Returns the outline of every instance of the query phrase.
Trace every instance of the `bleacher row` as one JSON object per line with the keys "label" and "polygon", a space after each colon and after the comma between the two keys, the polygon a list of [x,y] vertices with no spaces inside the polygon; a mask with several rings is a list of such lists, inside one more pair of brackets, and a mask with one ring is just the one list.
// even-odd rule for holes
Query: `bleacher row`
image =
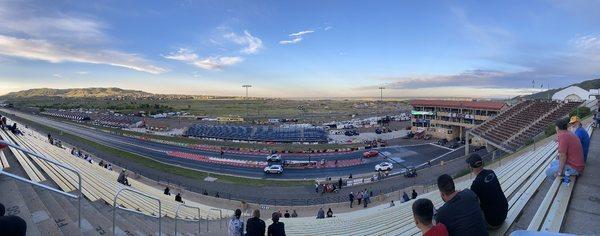
{"label": "bleacher row", "polygon": [[82,112],[78,112],[59,110],[47,110],[40,113],[42,114],[71,120],[80,121],[89,120],[90,118],[91,117],[87,114]]}
{"label": "bleacher row", "polygon": [[[10,132],[0,131],[0,138],[42,155],[54,161],[65,164],[80,172],[82,179],[82,193],[89,201],[94,202],[100,201],[102,205],[107,204],[113,205],[115,194],[126,186],[117,183],[118,173],[88,162],[70,154],[69,150],[49,144],[43,135],[21,126],[21,130],[25,135],[15,135]],[[66,192],[77,191],[78,181],[76,174],[28,154],[15,148],[8,148],[14,155],[27,178],[37,182],[43,182],[51,180],[58,188]],[[182,204],[175,201],[173,196],[164,195],[162,191],[131,178],[129,178],[130,188],[160,199],[162,207],[162,215],[165,220],[172,220],[175,216],[177,207]],[[157,202],[141,195],[126,191],[121,194],[117,204],[122,207],[137,212],[155,217],[159,215]],[[223,209],[218,209],[202,204],[186,200],[186,205],[200,208],[200,217],[197,210],[189,208],[182,208],[179,212],[179,218],[189,221],[210,220],[220,219],[222,213],[222,217],[228,217],[233,212]],[[155,234],[156,225],[149,225],[147,233]],[[120,221],[117,225],[132,230],[137,230]],[[3,157],[2,166],[7,166]]]}
{"label": "bleacher row", "polygon": [[116,128],[129,128],[133,127],[138,126],[142,120],[140,117],[130,116],[124,116],[104,115],[100,115],[102,116],[95,117],[93,118],[92,123],[96,125],[106,126]]}
{"label": "bleacher row", "polygon": [[220,125],[194,124],[184,133],[188,136],[204,138],[210,138],[230,140],[260,141],[269,142],[327,142],[328,140],[326,131],[319,127],[286,127],[262,126]]}
{"label": "bleacher row", "polygon": [[[285,222],[287,232],[291,235],[420,235],[420,231],[414,224],[411,206],[412,202],[408,202],[389,207],[385,204],[376,207],[349,213],[340,213],[336,217],[317,220],[309,217],[301,218],[281,219]],[[502,236],[514,222],[525,205],[535,193],[545,178],[545,168],[556,155],[557,144],[553,141],[534,151],[530,151],[517,157],[513,160],[495,169],[497,175],[505,194],[509,200],[509,211],[507,219],[501,229],[489,233]],[[443,203],[438,190],[420,195],[420,198],[430,198],[438,209]],[[472,179],[456,183],[457,189],[464,189],[470,186]]]}
{"label": "bleacher row", "polygon": [[529,140],[541,132],[553,121],[558,118],[568,115],[570,111],[581,104],[577,102],[569,102],[565,103],[561,102],[544,100],[526,100],[517,104],[498,115],[498,116],[474,129],[471,132],[509,150],[515,151],[522,146]]}

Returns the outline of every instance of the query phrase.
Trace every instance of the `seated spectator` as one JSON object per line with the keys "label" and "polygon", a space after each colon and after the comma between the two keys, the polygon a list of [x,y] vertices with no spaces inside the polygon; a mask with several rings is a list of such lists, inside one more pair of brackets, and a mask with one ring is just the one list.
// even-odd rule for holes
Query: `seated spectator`
{"label": "seated spectator", "polygon": [[93,160],[92,160],[91,156],[87,155],[85,159],[87,161],[92,164],[93,164]]}
{"label": "seated spectator", "polygon": [[70,153],[72,154],[70,155],[75,155],[75,148],[72,148]]}
{"label": "seated spectator", "polygon": [[107,169],[112,171],[112,164],[109,163],[107,167]]}
{"label": "seated spectator", "polygon": [[175,201],[179,202],[184,203],[184,201],[182,199],[181,193],[177,193],[177,195],[175,197]]}
{"label": "seated spectator", "polygon": [[267,236],[283,236],[287,235],[285,233],[284,224],[283,222],[279,222],[280,215],[276,212],[275,211],[272,215],[272,222],[273,222],[268,228],[267,232]]}
{"label": "seated spectator", "polygon": [[164,194],[167,195],[172,195],[170,193],[170,189],[167,185],[164,190]]}
{"label": "seated spectator", "polygon": [[333,213],[331,208],[329,208],[326,214],[327,218],[329,218],[333,217]]}
{"label": "seated spectator", "polygon": [[546,175],[551,178],[559,177],[565,175],[572,175],[576,176],[582,173],[584,169],[583,149],[581,143],[575,134],[567,130],[569,121],[567,117],[563,119],[560,119],[555,122],[556,133],[558,142],[558,158],[552,161],[546,170]]}
{"label": "seated spectator", "polygon": [[128,181],[126,174],[126,170],[124,168],[119,175],[117,181],[122,184],[127,186],[131,186]]}
{"label": "seated spectator", "polygon": [[52,146],[54,142],[54,141],[50,133],[47,134],[48,141]]}
{"label": "seated spectator", "polygon": [[246,236],[264,236],[265,234],[266,226],[265,222],[261,219],[260,218],[260,210],[256,208],[253,212],[253,217],[248,219],[247,221],[246,228]]}
{"label": "seated spectator", "polygon": [[293,210],[292,214],[291,215],[292,218],[294,218],[298,217],[298,215],[296,211],[297,210]]}
{"label": "seated spectator", "polygon": [[407,202],[411,200],[410,199],[407,193],[405,192],[403,192],[403,194],[402,198],[403,202]]}
{"label": "seated spectator", "polygon": [[587,158],[589,149],[590,139],[589,135],[585,128],[583,128],[583,127],[580,120],[578,116],[575,116],[571,117],[570,122],[569,122],[572,128],[572,130],[575,134],[578,137],[583,149],[583,156],[584,162],[587,162]]}
{"label": "seated spectator", "polygon": [[8,145],[2,142],[5,142],[3,141],[1,142],[0,143],[0,150],[4,149],[4,148],[8,147]]}
{"label": "seated spectator", "polygon": [[317,219],[321,219],[325,218],[325,213],[322,207],[318,210],[318,212],[316,217]]}
{"label": "seated spectator", "polygon": [[479,198],[479,202],[489,229],[496,229],[500,228],[507,216],[508,210],[508,202],[494,171],[483,168],[483,161],[479,154],[473,153],[466,160],[473,174],[476,176],[470,188],[477,196]]}
{"label": "seated spectator", "polygon": [[412,204],[412,208],[413,216],[415,224],[421,231],[424,236],[448,236],[449,234],[446,227],[443,223],[438,222],[437,224],[433,225],[432,222],[434,210],[434,206],[432,202],[428,199],[423,198],[417,200]]}
{"label": "seated spectator", "polygon": [[436,222],[443,223],[446,227],[450,235],[460,235],[471,236],[488,235],[487,226],[476,195],[472,190],[468,189],[460,191],[456,191],[452,177],[446,174],[443,174],[437,178],[437,185],[444,203],[445,202],[443,206],[439,208],[435,217]]}
{"label": "seated spectator", "polygon": [[284,218],[290,218],[290,215],[288,210],[286,210],[284,216]]}
{"label": "seated spectator", "polygon": [[102,159],[98,164],[99,166],[104,167],[104,163]]}
{"label": "seated spectator", "polygon": [[241,218],[241,213],[242,213],[240,209],[236,209],[234,214],[229,221],[228,226],[228,235],[231,236],[242,236],[244,231],[244,223],[242,219]]}
{"label": "seated spectator", "polygon": [[418,195],[416,191],[415,191],[413,188],[412,193],[411,199],[416,199]]}
{"label": "seated spectator", "polygon": [[395,205],[394,201],[392,200],[390,203],[389,207],[394,207]]}
{"label": "seated spectator", "polygon": [[[5,209],[4,205],[0,203],[0,234],[3,235],[26,236],[27,224],[21,217],[12,215],[10,216],[5,216]],[[2,149],[1,146],[0,149]]]}

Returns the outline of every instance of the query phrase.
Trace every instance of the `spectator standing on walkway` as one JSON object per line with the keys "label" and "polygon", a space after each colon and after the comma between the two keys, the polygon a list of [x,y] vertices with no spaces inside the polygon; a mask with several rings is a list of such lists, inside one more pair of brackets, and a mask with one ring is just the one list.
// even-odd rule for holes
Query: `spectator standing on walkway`
{"label": "spectator standing on walkway", "polygon": [[319,186],[321,186],[317,183],[315,183],[315,192],[318,193],[319,193]]}
{"label": "spectator standing on walkway", "polygon": [[241,217],[241,213],[242,213],[240,209],[236,209],[234,214],[229,221],[228,226],[228,235],[231,236],[243,236],[244,226],[244,222],[240,219]]}
{"label": "spectator standing on walkway", "polygon": [[437,178],[437,184],[442,198],[445,203],[442,207],[439,208],[435,216],[436,222],[444,224],[447,228],[450,235],[473,236],[484,236],[488,235],[487,226],[476,195],[474,192],[469,189],[465,189],[459,192],[455,190],[455,186],[452,177],[446,174],[443,174]]}
{"label": "spectator standing on walkway", "polygon": [[333,213],[331,208],[329,208],[326,214],[327,218],[329,218],[333,217]]}
{"label": "spectator standing on walkway", "polygon": [[268,227],[267,236],[283,236],[287,235],[285,233],[284,223],[283,222],[279,222],[279,214],[276,212],[275,211],[272,215],[272,219],[273,223]]}
{"label": "spectator standing on walkway", "polygon": [[290,214],[288,210],[285,210],[284,218],[290,218]]}
{"label": "spectator standing on walkway", "polygon": [[359,205],[361,205],[361,200],[362,202],[363,195],[362,191],[358,191],[356,198],[357,200],[357,205],[361,206]]}
{"label": "spectator standing on walkway", "polygon": [[555,122],[556,133],[558,142],[558,158],[552,161],[546,170],[546,175],[551,178],[563,176],[564,174],[576,176],[582,174],[584,169],[583,148],[577,136],[567,130],[569,121],[567,117],[563,119],[560,119]]}
{"label": "spectator standing on walkway", "polygon": [[370,202],[370,195],[368,193],[364,193],[366,194],[363,194],[363,205],[365,209],[367,207],[369,202]]}
{"label": "spectator standing on walkway", "polygon": [[339,189],[342,189],[343,182],[342,178],[339,178],[338,183]]}
{"label": "spectator standing on walkway", "polygon": [[437,224],[433,225],[433,221],[432,223],[434,208],[433,203],[428,199],[425,198],[416,200],[412,205],[412,208],[415,225],[419,228],[424,236],[449,236],[446,226],[442,223],[438,222]]}
{"label": "spectator standing on walkway", "polygon": [[583,156],[584,162],[587,162],[587,158],[589,149],[590,139],[588,132],[586,130],[582,125],[579,117],[578,116],[575,116],[571,117],[570,122],[569,122],[572,127],[572,129],[576,136],[578,137],[583,149]]}
{"label": "spectator standing on walkway", "polygon": [[298,217],[298,215],[296,211],[297,210],[293,210],[292,214],[291,215],[292,218],[294,218]]}
{"label": "spectator standing on walkway", "polygon": [[266,226],[265,222],[261,219],[260,218],[260,210],[256,208],[253,212],[253,217],[248,219],[247,221],[246,228],[246,236],[264,236],[265,234]]}
{"label": "spectator standing on walkway", "polygon": [[318,210],[318,212],[316,217],[317,219],[321,219],[325,218],[325,213],[322,207]]}
{"label": "spectator standing on walkway", "polygon": [[507,216],[508,210],[508,202],[494,171],[483,168],[483,161],[479,154],[474,153],[469,156],[466,161],[473,174],[476,176],[470,188],[475,193],[479,199],[480,206],[482,210],[489,229],[496,229],[500,228]]}
{"label": "spectator standing on walkway", "polygon": [[353,208],[354,195],[352,191],[349,195],[350,207],[351,208]]}
{"label": "spectator standing on walkway", "polygon": [[402,200],[403,198],[403,202],[407,202],[411,200],[410,199],[407,193],[404,191],[403,193]]}
{"label": "spectator standing on walkway", "polygon": [[412,193],[411,199],[416,199],[418,195],[416,191],[415,191],[413,188]]}

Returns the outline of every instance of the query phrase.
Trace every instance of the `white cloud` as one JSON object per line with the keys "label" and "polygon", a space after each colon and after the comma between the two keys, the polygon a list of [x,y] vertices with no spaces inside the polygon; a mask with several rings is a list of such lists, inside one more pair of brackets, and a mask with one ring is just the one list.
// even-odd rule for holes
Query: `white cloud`
{"label": "white cloud", "polygon": [[299,37],[306,34],[314,33],[314,31],[312,30],[304,30],[306,31],[302,31],[295,33],[289,34],[290,37]]}
{"label": "white cloud", "polygon": [[83,75],[89,74],[89,72],[87,71],[77,71],[76,74]]}
{"label": "white cloud", "polygon": [[331,26],[326,26],[324,29],[324,31],[328,31],[334,28]]}
{"label": "white cloud", "polygon": [[35,60],[40,60],[54,63],[69,62],[73,62],[110,65],[120,67],[156,74],[162,73],[167,71],[166,69],[152,65],[142,58],[135,54],[126,53],[112,50],[85,50],[59,45],[40,39],[22,39],[4,35],[0,35],[0,55]]}
{"label": "white cloud", "polygon": [[184,62],[186,63],[203,69],[210,70],[220,69],[224,67],[233,65],[243,61],[243,58],[235,56],[234,57],[222,56],[209,57],[205,58],[201,58],[191,50],[182,48],[175,52],[171,53],[168,55],[164,56],[165,58]]}
{"label": "white cloud", "polygon": [[56,78],[60,78],[58,79],[63,78],[61,74],[58,73],[51,75]]}
{"label": "white cloud", "polygon": [[285,40],[279,41],[279,44],[285,45],[286,44],[291,44],[300,43],[298,42],[302,41],[303,38],[299,37],[297,38],[295,38],[291,40]]}
{"label": "white cloud", "polygon": [[259,50],[263,48],[263,44],[261,39],[252,35],[247,31],[245,30],[243,35],[238,35],[232,32],[225,34],[224,37],[225,38],[239,45],[245,45],[245,47],[239,52],[246,54],[254,54],[258,52]]}

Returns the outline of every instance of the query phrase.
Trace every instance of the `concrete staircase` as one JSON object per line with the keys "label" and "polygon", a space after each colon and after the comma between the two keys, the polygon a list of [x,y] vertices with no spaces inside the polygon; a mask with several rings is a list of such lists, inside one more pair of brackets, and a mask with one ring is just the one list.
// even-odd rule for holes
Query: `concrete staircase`
{"label": "concrete staircase", "polygon": [[[81,230],[78,226],[78,200],[20,181],[4,175],[0,175],[0,201],[6,208],[6,215],[15,215],[24,219],[27,224],[27,235],[113,235],[112,228],[113,207],[101,200],[94,202],[82,198],[82,221]],[[149,216],[133,213],[123,210],[117,210],[116,219],[116,235],[158,235],[158,219]],[[201,233],[198,233],[198,222],[178,220],[178,235],[226,235],[226,226],[224,221],[201,221]],[[26,176],[26,174],[10,151],[5,153],[11,168],[3,170],[20,176]],[[175,229],[175,220],[168,217],[162,217],[162,235],[174,235]],[[40,183],[49,186],[56,187],[52,181],[47,180]]]}

